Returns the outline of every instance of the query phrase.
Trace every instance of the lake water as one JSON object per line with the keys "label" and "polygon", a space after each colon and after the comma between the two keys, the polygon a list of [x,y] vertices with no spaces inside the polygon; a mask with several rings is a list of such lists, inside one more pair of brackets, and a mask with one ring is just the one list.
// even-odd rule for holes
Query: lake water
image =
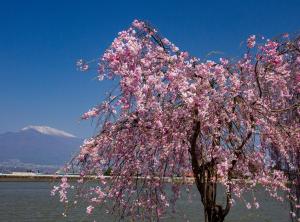
{"label": "lake water", "polygon": [[[84,207],[70,209],[70,214],[66,217],[62,217],[63,206],[56,198],[50,196],[50,191],[53,184],[45,182],[0,182],[0,222],[31,222],[78,221],[94,221],[94,220],[103,222],[118,221],[112,216],[106,214],[100,210],[94,212],[93,216],[86,216]],[[289,222],[289,208],[287,203],[280,203],[275,201],[270,198],[259,188],[256,195],[260,203],[261,206],[258,210],[254,209],[248,210],[242,202],[237,202],[230,212],[226,219],[226,222]],[[176,221],[203,222],[203,209],[196,189],[193,189],[194,195],[192,202],[186,198],[177,202],[177,215],[167,215],[162,221],[167,222]],[[251,195],[249,193],[249,201]]]}

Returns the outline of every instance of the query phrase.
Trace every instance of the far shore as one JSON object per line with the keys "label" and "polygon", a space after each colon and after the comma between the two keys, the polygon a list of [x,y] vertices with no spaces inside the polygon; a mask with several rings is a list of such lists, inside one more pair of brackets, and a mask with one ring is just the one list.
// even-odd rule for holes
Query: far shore
{"label": "far shore", "polygon": [[[76,181],[80,179],[81,179],[80,175],[72,174],[62,175],[64,174],[42,174],[22,172],[17,173],[16,171],[16,173],[6,174],[1,174],[0,172],[0,182],[49,182],[60,181],[62,177],[67,177],[69,181]],[[177,182],[194,183],[194,178],[190,177],[173,177],[175,178],[168,177],[164,177],[163,180],[168,183],[169,182]],[[91,175],[86,175],[88,176],[84,176],[84,180],[97,180],[98,178],[97,176]],[[108,180],[112,178],[111,176],[104,176],[103,178]],[[138,177],[138,179],[149,179],[146,177],[141,177]]]}

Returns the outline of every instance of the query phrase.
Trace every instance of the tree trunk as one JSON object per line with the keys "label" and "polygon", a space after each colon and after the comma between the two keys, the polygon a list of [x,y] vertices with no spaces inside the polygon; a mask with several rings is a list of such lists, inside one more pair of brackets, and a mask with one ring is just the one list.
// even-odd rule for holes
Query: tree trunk
{"label": "tree trunk", "polygon": [[[204,208],[205,222],[223,222],[230,209],[231,204],[230,203],[230,193],[226,193],[227,199],[226,207],[224,208],[216,203],[217,188],[217,184],[215,167],[215,163],[213,162],[199,164],[196,153],[197,139],[200,133],[200,122],[195,120],[194,130],[193,128],[193,133],[190,139],[190,146],[191,144],[190,150],[193,174],[194,176],[198,191],[199,191]],[[212,178],[215,178],[214,182],[213,182]]]}
{"label": "tree trunk", "polygon": [[200,193],[201,197],[204,196],[204,198],[201,198],[204,206],[204,210],[205,220],[207,222],[223,222],[227,213],[225,213],[225,208],[224,210],[220,204],[219,206],[216,202],[217,186],[217,184],[215,183],[207,182],[202,185],[205,186],[205,190],[204,188],[205,193]]}
{"label": "tree trunk", "polygon": [[213,207],[209,208],[205,208],[204,212],[205,214],[205,221],[210,222],[223,222],[225,218],[224,212],[221,206],[220,205],[216,205]]}

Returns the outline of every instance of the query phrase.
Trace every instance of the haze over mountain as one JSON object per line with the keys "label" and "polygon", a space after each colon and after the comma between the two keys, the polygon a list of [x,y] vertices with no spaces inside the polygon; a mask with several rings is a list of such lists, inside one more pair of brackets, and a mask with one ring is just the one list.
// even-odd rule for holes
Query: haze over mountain
{"label": "haze over mountain", "polygon": [[78,152],[81,144],[83,140],[67,132],[46,126],[27,126],[17,132],[9,132],[0,134],[0,163],[8,162],[17,163],[23,163],[37,165],[46,165],[61,166],[72,158],[76,152]]}

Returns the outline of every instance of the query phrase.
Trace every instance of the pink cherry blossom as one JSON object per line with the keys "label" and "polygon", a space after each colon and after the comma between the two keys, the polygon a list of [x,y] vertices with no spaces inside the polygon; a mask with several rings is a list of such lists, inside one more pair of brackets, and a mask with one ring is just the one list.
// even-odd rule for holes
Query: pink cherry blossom
{"label": "pink cherry blossom", "polygon": [[[78,155],[72,162],[73,166],[77,166],[82,177],[91,174],[96,175],[98,184],[94,187],[85,187],[79,181],[77,188],[82,198],[86,198],[92,202],[93,206],[88,206],[87,213],[91,213],[95,206],[102,205],[110,213],[116,208],[121,217],[131,216],[133,221],[140,221],[146,218],[161,218],[171,204],[172,208],[182,192],[178,187],[188,185],[187,175],[192,175],[204,206],[205,219],[210,222],[223,221],[237,198],[242,198],[246,191],[251,191],[257,184],[261,185],[272,198],[282,202],[285,198],[279,190],[286,191],[294,207],[300,197],[295,196],[295,189],[287,184],[297,183],[288,179],[286,168],[299,169],[300,132],[299,117],[299,78],[300,68],[298,59],[300,54],[297,38],[284,38],[283,42],[261,39],[258,43],[254,34],[247,39],[248,51],[238,60],[223,59],[212,61],[203,61],[185,52],[181,52],[178,47],[165,38],[146,22],[135,20],[129,30],[121,31],[99,60],[98,78],[108,77],[108,81],[118,81],[118,87],[109,92],[106,99],[83,115],[83,119],[98,117],[99,133],[84,142]],[[226,188],[223,194],[227,201],[223,205],[216,200],[213,194],[217,192],[217,182]],[[61,186],[53,190],[60,193],[62,202],[67,201],[66,192],[70,188],[64,178]],[[172,185],[172,193],[166,192],[167,187],[166,180]],[[111,176],[108,182],[103,175],[110,169]],[[253,206],[258,209],[259,204],[254,197]],[[182,178],[179,183],[174,181],[178,175]],[[213,220],[207,215],[211,215],[221,220]],[[251,208],[251,204],[247,202],[246,207]]]}
{"label": "pink cherry blossom", "polygon": [[94,208],[94,207],[90,205],[91,206],[88,206],[86,210],[87,214],[91,214]]}
{"label": "pink cherry blossom", "polygon": [[254,35],[252,35],[248,38],[247,43],[248,48],[253,48],[255,46],[256,42],[256,36]]}

